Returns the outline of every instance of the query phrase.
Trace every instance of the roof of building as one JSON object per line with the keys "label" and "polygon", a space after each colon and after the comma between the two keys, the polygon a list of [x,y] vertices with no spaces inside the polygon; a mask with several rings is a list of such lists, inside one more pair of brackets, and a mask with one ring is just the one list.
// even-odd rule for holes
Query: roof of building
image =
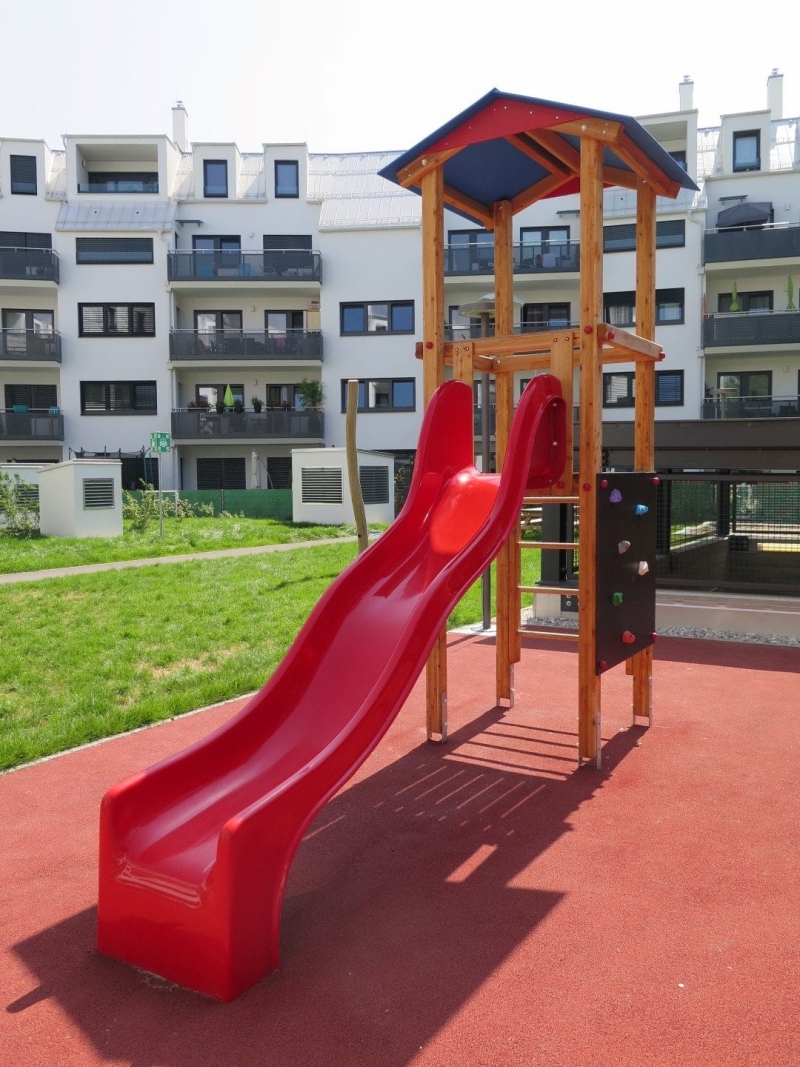
{"label": "roof of building", "polygon": [[448,206],[474,221],[481,221],[481,214],[470,214],[469,201],[491,214],[491,205],[503,200],[513,201],[540,186],[542,198],[578,192],[581,125],[604,125],[610,135],[604,140],[603,165],[608,172],[607,185],[620,184],[614,178],[632,178],[646,170],[663,189],[697,188],[687,173],[633,117],[493,90],[381,169],[382,177],[419,193],[419,186],[414,180],[413,166],[425,155],[441,154]]}

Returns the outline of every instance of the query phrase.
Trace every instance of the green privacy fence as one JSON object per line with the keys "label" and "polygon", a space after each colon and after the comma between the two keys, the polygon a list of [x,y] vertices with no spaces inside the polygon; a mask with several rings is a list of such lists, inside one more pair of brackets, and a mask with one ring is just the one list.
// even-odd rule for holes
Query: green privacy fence
{"label": "green privacy fence", "polygon": [[[288,489],[262,490],[221,489],[219,490],[181,490],[176,493],[179,498],[191,504],[212,504],[215,515],[225,512],[251,518],[265,518],[286,521],[292,521],[292,491]],[[142,491],[131,491],[130,496],[141,499]],[[164,496],[175,497],[175,492],[165,490]]]}

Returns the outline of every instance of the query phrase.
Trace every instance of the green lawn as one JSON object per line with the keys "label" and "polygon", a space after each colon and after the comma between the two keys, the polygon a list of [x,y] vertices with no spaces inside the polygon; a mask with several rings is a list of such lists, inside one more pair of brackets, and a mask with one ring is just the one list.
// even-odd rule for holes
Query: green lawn
{"label": "green lawn", "polygon": [[[3,655],[0,659],[0,771],[34,759],[261,688],[284,655],[297,632],[326,587],[356,555],[356,544],[344,542],[263,555],[209,560],[75,576],[0,587],[0,610],[3,620]],[[450,627],[477,622],[481,616],[481,595],[478,581],[457,606],[449,622]],[[524,553],[524,584],[535,581],[539,553]],[[195,528],[205,519],[183,524]],[[297,531],[305,539],[309,528]]]}
{"label": "green lawn", "polygon": [[156,557],[268,544],[285,543],[356,534],[353,526],[321,526],[287,523],[266,519],[251,519],[233,516],[220,516],[215,518],[164,519],[164,539],[160,539],[158,522],[143,532],[134,531],[130,522],[126,520],[122,538],[75,538],[35,537],[27,539],[18,539],[0,535],[0,574],[115,561]]}

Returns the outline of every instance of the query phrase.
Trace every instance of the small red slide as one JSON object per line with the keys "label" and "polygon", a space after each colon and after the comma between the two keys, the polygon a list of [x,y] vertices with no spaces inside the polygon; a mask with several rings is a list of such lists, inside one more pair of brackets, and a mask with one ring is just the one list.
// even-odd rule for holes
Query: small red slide
{"label": "small red slide", "polygon": [[454,605],[497,554],[517,523],[524,491],[550,485],[564,472],[566,411],[557,379],[540,374],[526,387],[514,417],[503,475],[481,474],[474,468],[473,395],[468,385],[454,380],[439,387],[425,413],[408,501],[394,524],[335,580],[318,603],[272,678],[230,722],[194,746],[112,787],[103,798],[100,825],[98,950],[219,1000],[230,1001],[279,965],[280,911],[290,865],[308,824],[372,752],[404,703]]}

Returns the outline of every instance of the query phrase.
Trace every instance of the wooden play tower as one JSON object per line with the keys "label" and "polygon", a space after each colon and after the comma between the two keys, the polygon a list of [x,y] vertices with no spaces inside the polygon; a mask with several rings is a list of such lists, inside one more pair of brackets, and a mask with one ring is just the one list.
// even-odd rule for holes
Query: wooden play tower
{"label": "wooden play tower", "polygon": [[[560,380],[568,413],[579,404],[578,442],[569,419],[566,469],[554,487],[524,503],[570,504],[580,509],[578,543],[538,543],[538,549],[578,550],[578,635],[561,632],[545,636],[577,641],[579,668],[579,760],[600,762],[601,679],[597,626],[598,547],[595,508],[602,450],[602,375],[605,364],[635,365],[635,471],[654,470],[655,365],[665,357],[654,340],[656,196],[675,198],[681,188],[696,188],[686,173],[635,119],[494,90],[394,161],[381,175],[422,195],[423,342],[416,347],[422,359],[425,403],[452,367],[452,376],[472,385],[476,374],[494,374],[496,411],[495,445],[497,469],[501,471],[514,411],[514,372],[548,371]],[[542,199],[576,193],[580,196],[580,327],[515,335],[513,317],[513,221],[515,214]],[[447,208],[494,232],[495,336],[461,342],[445,341],[445,212]],[[603,189],[613,185],[636,191],[636,333],[614,328],[603,322]],[[512,705],[514,664],[521,658],[521,539],[514,533],[497,559],[496,646],[496,694],[500,706]],[[442,632],[427,665],[427,736],[447,738],[447,645]],[[652,684],[652,639],[625,662],[632,679],[633,719],[651,720]],[[536,593],[564,593],[564,588],[537,586]],[[577,470],[573,459],[577,443]]]}

